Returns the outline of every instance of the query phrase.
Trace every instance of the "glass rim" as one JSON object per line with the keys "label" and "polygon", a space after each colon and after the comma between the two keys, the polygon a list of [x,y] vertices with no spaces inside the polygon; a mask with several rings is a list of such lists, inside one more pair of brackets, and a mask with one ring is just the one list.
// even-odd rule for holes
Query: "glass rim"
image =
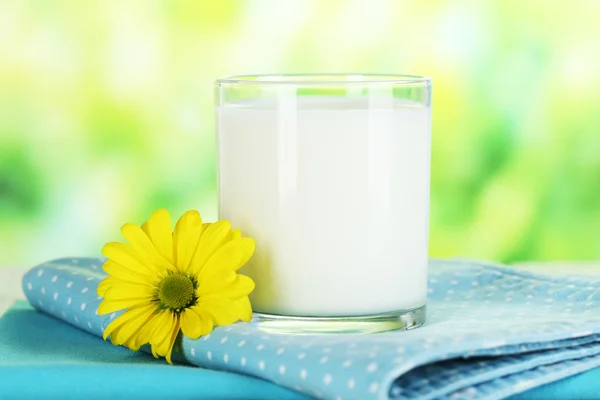
{"label": "glass rim", "polygon": [[221,77],[216,80],[217,84],[259,85],[292,85],[303,86],[326,85],[360,85],[383,84],[408,84],[431,83],[433,79],[427,76],[412,74],[390,74],[368,73],[298,73],[296,74],[250,74],[232,75]]}

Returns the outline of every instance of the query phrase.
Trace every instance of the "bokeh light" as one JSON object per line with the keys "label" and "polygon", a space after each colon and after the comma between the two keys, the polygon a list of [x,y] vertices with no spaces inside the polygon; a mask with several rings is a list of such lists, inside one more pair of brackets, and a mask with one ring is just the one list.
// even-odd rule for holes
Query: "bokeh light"
{"label": "bokeh light", "polygon": [[580,1],[566,5],[560,2],[484,2],[475,0],[437,1],[205,0],[111,1],[26,0],[0,2],[0,266],[34,264],[50,258],[74,255],[98,256],[104,242],[119,239],[118,227],[126,221],[141,222],[154,208],[167,207],[174,215],[195,207],[208,219],[216,219],[216,182],[214,132],[214,78],[239,73],[347,72],[418,73],[434,77],[434,112],[430,254],[435,257],[467,257],[502,261],[529,260],[600,259],[600,23],[600,1]]}

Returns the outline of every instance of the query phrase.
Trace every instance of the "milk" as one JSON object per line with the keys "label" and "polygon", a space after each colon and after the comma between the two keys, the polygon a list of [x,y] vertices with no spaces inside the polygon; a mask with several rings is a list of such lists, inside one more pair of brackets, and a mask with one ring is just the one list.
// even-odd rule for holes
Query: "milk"
{"label": "milk", "polygon": [[352,316],[382,313],[423,306],[426,301],[429,189],[430,109],[420,104],[408,102],[385,102],[381,109],[368,99],[349,100],[341,98],[299,97],[288,102],[260,101],[224,105],[217,108],[219,143],[220,218],[229,220],[246,235],[256,239],[256,253],[240,272],[248,275],[257,283],[251,299],[255,311],[290,316]]}

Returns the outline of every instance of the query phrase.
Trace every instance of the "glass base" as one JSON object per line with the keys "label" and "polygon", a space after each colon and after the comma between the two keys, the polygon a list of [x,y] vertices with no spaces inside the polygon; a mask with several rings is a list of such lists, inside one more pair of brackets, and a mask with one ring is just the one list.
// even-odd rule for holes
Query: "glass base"
{"label": "glass base", "polygon": [[340,317],[298,317],[255,313],[251,323],[260,329],[272,333],[303,334],[332,334],[373,333],[397,330],[406,330],[419,327],[424,324],[426,317],[426,305],[417,308],[402,310],[386,313],[360,316]]}

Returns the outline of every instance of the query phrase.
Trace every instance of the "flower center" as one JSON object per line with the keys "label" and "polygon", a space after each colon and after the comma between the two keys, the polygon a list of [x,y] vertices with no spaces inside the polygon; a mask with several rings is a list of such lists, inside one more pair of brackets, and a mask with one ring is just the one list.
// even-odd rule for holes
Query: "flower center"
{"label": "flower center", "polygon": [[159,286],[158,293],[158,299],[163,306],[179,312],[193,303],[194,299],[194,285],[191,279],[185,275],[180,273],[177,273],[166,276]]}

